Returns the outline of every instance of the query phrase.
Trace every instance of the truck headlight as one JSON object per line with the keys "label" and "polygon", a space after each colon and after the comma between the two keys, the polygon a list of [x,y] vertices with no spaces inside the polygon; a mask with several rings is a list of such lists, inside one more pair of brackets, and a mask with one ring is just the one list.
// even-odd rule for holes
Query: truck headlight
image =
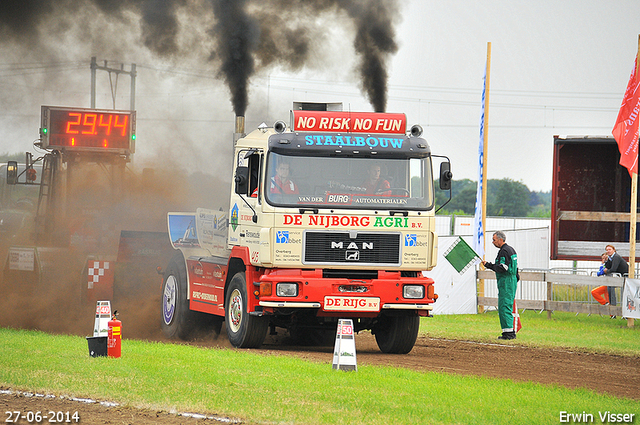
{"label": "truck headlight", "polygon": [[405,285],[403,288],[403,298],[408,299],[420,299],[424,298],[425,290],[424,291],[424,286],[420,285]]}
{"label": "truck headlight", "polygon": [[276,288],[276,295],[280,297],[296,297],[298,294],[298,287],[297,283],[293,283],[281,282],[282,283],[277,283]]}

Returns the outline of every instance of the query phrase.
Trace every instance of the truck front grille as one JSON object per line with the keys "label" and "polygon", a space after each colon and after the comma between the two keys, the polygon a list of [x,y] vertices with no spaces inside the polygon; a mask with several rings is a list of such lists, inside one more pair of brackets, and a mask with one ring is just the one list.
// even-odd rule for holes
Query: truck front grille
{"label": "truck front grille", "polygon": [[395,266],[400,265],[401,235],[396,232],[328,232],[307,230],[304,234],[304,242],[303,263],[308,264],[370,265],[386,265]]}

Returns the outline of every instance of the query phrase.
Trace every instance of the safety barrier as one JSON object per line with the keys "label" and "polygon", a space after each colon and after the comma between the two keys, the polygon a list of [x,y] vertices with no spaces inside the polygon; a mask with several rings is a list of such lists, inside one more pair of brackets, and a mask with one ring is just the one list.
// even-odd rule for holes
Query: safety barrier
{"label": "safety barrier", "polygon": [[[521,270],[516,298],[516,305],[520,309],[547,311],[547,315],[550,319],[552,311],[557,311],[616,316],[621,317],[622,309],[619,301],[617,306],[599,304],[591,295],[591,291],[596,287],[603,286],[615,287],[618,294],[617,300],[621,300],[624,277],[603,276],[599,277],[574,271],[533,271]],[[478,307],[498,307],[497,289],[493,290],[490,281],[496,281],[495,273],[490,270],[477,270],[476,275],[477,279],[485,279],[485,294],[478,294]]]}

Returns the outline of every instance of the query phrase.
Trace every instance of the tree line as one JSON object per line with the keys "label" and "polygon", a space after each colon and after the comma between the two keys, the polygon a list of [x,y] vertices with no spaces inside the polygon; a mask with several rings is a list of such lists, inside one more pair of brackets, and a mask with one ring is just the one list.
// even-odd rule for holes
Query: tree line
{"label": "tree line", "polygon": [[[551,217],[551,191],[545,192],[530,191],[524,183],[505,178],[500,180],[490,178],[487,183],[488,188],[487,195],[487,216],[524,217]],[[474,215],[475,207],[477,183],[469,179],[452,180],[452,200],[437,214],[448,215],[454,214],[461,215]],[[0,164],[14,159],[19,162],[24,162],[24,153],[6,153],[0,153]],[[436,190],[436,209],[448,200],[448,191]],[[439,187],[440,182],[436,181],[435,188]]]}
{"label": "tree line", "polygon": [[[530,191],[524,183],[505,178],[506,179],[488,179],[487,184],[487,216],[524,217],[551,217],[551,191],[545,192]],[[477,189],[477,182],[468,179],[452,180],[452,200],[437,214],[449,215],[453,214],[464,215],[474,215]],[[448,200],[448,192],[437,190],[436,195],[436,208],[442,205]],[[439,187],[438,182],[435,187]]]}

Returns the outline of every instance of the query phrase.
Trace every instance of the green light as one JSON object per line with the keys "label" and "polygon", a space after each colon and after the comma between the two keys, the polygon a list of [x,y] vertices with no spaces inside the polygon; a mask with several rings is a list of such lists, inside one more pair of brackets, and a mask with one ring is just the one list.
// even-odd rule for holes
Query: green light
{"label": "green light", "polygon": [[48,130],[46,129],[48,128],[44,128],[43,131],[44,134],[46,134]]}
{"label": "green light", "polygon": [[135,140],[136,139],[136,135],[134,135],[136,134],[132,135],[132,140]]}

